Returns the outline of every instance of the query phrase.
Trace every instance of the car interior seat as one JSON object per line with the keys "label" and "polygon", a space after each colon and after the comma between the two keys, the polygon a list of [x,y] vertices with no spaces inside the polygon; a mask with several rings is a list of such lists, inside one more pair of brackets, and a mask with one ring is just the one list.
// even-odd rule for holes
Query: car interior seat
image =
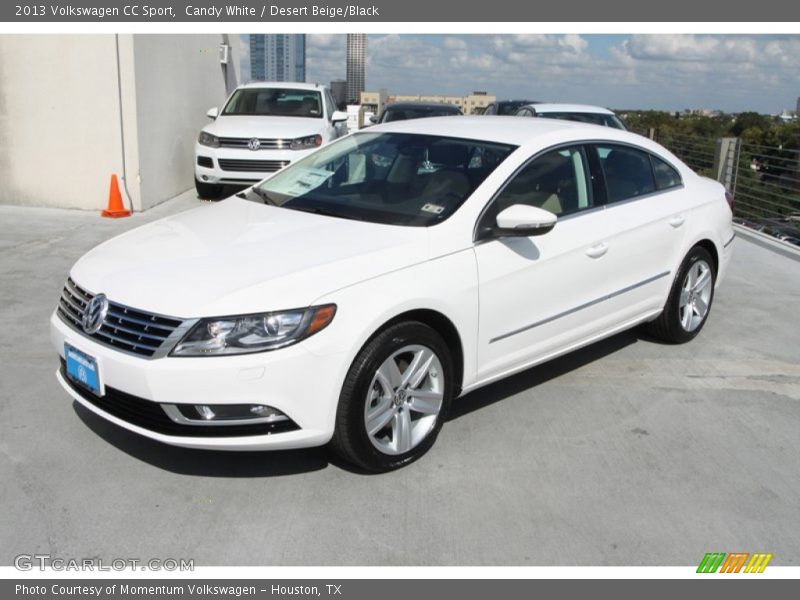
{"label": "car interior seat", "polygon": [[612,150],[605,159],[603,165],[608,193],[610,202],[622,200],[654,191],[654,183],[650,165],[645,163],[647,157],[624,150]]}

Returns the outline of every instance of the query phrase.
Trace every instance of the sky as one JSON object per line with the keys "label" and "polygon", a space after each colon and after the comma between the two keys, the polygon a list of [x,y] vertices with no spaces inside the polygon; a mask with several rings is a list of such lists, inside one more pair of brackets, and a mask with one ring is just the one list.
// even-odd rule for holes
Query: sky
{"label": "sky", "polygon": [[[390,94],[442,94],[463,95],[475,90],[484,90],[499,97],[544,101],[588,103],[619,109],[683,110],[689,108],[719,109],[728,112],[754,111],[774,115],[785,109],[794,110],[800,91],[800,35],[690,35],[644,34],[619,35],[537,34],[461,35],[371,34],[367,36],[366,89],[373,92],[385,87]],[[345,34],[307,34],[307,81],[325,83],[345,76]]]}

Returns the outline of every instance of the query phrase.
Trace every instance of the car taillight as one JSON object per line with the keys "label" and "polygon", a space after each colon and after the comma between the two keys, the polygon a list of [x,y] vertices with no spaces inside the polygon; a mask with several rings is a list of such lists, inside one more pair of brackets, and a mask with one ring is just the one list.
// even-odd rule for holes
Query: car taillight
{"label": "car taillight", "polygon": [[726,190],[725,193],[725,198],[731,210],[731,212],[733,212],[734,206],[734,197],[733,195],[730,191]]}

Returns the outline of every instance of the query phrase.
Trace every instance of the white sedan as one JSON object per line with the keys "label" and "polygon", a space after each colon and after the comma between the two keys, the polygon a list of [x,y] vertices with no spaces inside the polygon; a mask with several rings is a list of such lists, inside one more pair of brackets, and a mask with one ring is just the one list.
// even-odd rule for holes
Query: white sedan
{"label": "white sedan", "polygon": [[329,145],[235,197],[145,225],[100,245],[75,263],[51,321],[52,341],[63,362],[57,376],[65,390],[83,406],[121,427],[162,442],[185,447],[232,450],[285,449],[329,444],[342,456],[365,469],[380,471],[401,467],[432,447],[453,401],[475,389],[641,323],[668,342],[687,342],[700,332],[709,314],[715,289],[730,260],[734,235],[726,192],[719,183],[699,176],[660,145],[625,131],[561,121],[507,117],[445,117],[378,125]]}

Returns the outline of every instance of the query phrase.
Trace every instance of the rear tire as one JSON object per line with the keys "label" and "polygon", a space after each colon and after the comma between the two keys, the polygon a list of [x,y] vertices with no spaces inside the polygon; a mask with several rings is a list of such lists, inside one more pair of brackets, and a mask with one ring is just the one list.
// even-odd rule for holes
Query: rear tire
{"label": "rear tire", "polygon": [[205,183],[195,179],[195,185],[197,194],[200,199],[219,199],[223,191],[223,186],[219,184],[213,184]]}
{"label": "rear tire", "polygon": [[368,471],[385,472],[404,466],[425,454],[433,445],[445,419],[456,387],[452,360],[447,345],[435,330],[420,322],[408,321],[393,325],[378,334],[359,352],[347,375],[340,396],[331,448],[342,458]]}
{"label": "rear tire", "polygon": [[645,325],[646,331],[655,337],[670,343],[680,344],[690,341],[701,331],[708,317],[713,300],[716,277],[713,258],[705,248],[696,245],[688,254],[681,265],[675,278],[663,311],[657,319]]}

